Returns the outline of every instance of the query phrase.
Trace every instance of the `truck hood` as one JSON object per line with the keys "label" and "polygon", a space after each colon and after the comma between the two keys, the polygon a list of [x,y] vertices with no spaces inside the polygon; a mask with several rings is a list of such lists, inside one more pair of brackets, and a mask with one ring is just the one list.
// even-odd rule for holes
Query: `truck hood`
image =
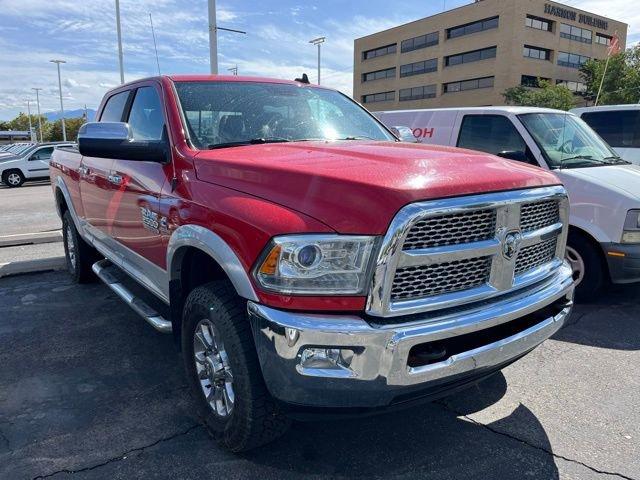
{"label": "truck hood", "polygon": [[480,193],[556,185],[561,183],[554,174],[538,168],[477,152],[453,148],[389,142],[349,141],[326,142],[314,141],[236,147],[198,152],[194,160],[197,177],[203,181],[218,184],[260,197],[314,217],[340,233],[382,234],[399,209],[411,202]]}
{"label": "truck hood", "polygon": [[596,167],[586,168],[565,169],[556,171],[560,179],[567,178],[577,179],[611,191],[615,191],[633,200],[640,200],[640,166],[636,165],[612,165]]}

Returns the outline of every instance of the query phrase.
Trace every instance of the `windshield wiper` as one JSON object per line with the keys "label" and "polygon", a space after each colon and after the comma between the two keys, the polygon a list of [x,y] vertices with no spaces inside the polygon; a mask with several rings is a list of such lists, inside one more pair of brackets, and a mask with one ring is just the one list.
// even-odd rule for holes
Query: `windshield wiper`
{"label": "windshield wiper", "polygon": [[360,135],[362,136],[349,136],[341,138],[335,139],[338,140],[344,140],[348,141],[359,140],[377,140],[371,137],[365,136]]}
{"label": "windshield wiper", "polygon": [[631,162],[629,162],[618,156],[611,156],[603,158],[603,161],[609,161],[609,164],[616,165],[622,165],[631,164]]}
{"label": "windshield wiper", "polygon": [[215,149],[231,147],[241,146],[262,144],[277,143],[284,143],[292,141],[282,137],[268,137],[266,138],[262,137],[248,140],[232,142],[228,142],[216,144],[211,144],[206,147],[209,149]]}

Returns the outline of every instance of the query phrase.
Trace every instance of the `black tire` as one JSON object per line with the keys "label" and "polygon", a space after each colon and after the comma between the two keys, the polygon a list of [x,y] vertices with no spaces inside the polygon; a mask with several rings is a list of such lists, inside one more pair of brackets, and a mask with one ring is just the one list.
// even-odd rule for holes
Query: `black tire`
{"label": "black tire", "polygon": [[[187,297],[184,308],[181,337],[184,364],[190,388],[196,400],[199,414],[214,439],[225,448],[233,452],[247,451],[270,442],[283,434],[291,422],[283,415],[278,406],[267,390],[262,374],[246,311],[246,302],[241,299],[228,281],[215,281],[194,289]],[[232,372],[233,406],[226,415],[221,415],[212,408],[206,398],[205,393],[206,383],[213,383],[206,379],[201,383],[196,366],[194,339],[197,329],[203,323],[214,326],[218,345],[222,345],[219,350],[226,352],[225,357]]]}
{"label": "black tire", "polygon": [[13,169],[15,170],[8,170],[2,173],[2,180],[4,184],[11,188],[16,188],[22,186],[25,181],[25,178],[22,172],[19,170]]}
{"label": "black tire", "polygon": [[[584,266],[584,271],[582,275],[582,279],[575,289],[575,300],[586,303],[595,301],[607,285],[609,280],[607,267],[601,252],[596,245],[584,236],[575,232],[570,232],[568,239],[568,248],[567,255],[570,260],[577,255],[577,260],[582,262]],[[579,276],[574,268],[574,279]]]}
{"label": "black tire", "polygon": [[68,210],[63,214],[62,225],[63,239],[67,268],[75,283],[81,284],[93,282],[96,278],[92,270],[92,265],[101,258],[96,250],[83,240],[78,233],[70,213]]}

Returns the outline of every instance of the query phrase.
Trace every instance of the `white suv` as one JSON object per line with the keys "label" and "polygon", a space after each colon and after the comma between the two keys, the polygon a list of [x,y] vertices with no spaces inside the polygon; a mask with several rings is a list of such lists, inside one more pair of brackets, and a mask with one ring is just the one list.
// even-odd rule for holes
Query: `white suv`
{"label": "white suv", "polygon": [[49,178],[49,163],[55,148],[73,146],[73,143],[61,143],[51,143],[37,144],[30,147],[13,156],[5,156],[0,159],[0,178],[4,184],[10,187],[20,187],[27,180],[45,179]]}

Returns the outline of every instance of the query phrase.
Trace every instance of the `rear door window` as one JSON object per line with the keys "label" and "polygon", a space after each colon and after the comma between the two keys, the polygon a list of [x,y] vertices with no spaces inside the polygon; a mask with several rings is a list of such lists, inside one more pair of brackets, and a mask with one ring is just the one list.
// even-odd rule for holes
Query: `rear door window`
{"label": "rear door window", "polygon": [[640,110],[624,110],[620,111],[611,111],[589,112],[583,114],[581,118],[595,130],[611,147],[618,148],[640,148]]}
{"label": "rear door window", "polygon": [[463,148],[480,151],[496,155],[502,152],[520,152],[525,155],[532,161],[534,161],[525,141],[513,124],[507,117],[500,115],[466,115],[463,120],[460,131],[457,146]]}
{"label": "rear door window", "polygon": [[29,161],[38,160],[43,160],[47,161],[51,159],[54,148],[55,147],[47,147],[37,150],[29,159]]}
{"label": "rear door window", "polygon": [[123,115],[129,95],[130,91],[125,91],[112,96],[108,99],[101,116],[100,121],[105,122],[119,122],[123,121]]}

